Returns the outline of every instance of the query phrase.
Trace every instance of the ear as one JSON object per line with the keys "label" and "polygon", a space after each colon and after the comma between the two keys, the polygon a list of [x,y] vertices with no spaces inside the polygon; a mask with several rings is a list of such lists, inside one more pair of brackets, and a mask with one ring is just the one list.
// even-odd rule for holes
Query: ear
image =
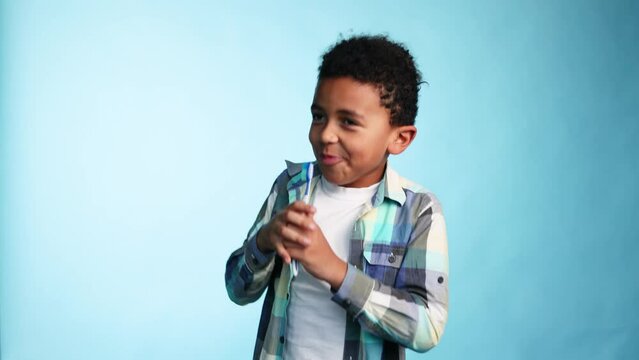
{"label": "ear", "polygon": [[417,133],[417,128],[412,125],[405,125],[403,126],[399,126],[393,129],[393,133],[392,135],[391,142],[388,147],[389,154],[397,155],[403,152],[411,143],[414,139]]}

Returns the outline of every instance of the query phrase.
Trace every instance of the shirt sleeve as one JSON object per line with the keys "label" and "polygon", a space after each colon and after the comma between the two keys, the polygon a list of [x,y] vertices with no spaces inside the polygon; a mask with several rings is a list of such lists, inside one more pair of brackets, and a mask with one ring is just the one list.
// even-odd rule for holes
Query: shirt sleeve
{"label": "shirt sleeve", "polygon": [[275,252],[264,253],[258,249],[256,241],[257,234],[262,227],[269,222],[273,213],[276,200],[278,195],[277,180],[276,180],[267,198],[264,202],[242,246],[233,252],[231,254],[226,264],[225,278],[226,288],[229,298],[234,302],[241,305],[247,304],[256,301],[267,287],[271,274],[274,268],[275,259]]}
{"label": "shirt sleeve", "polygon": [[431,202],[430,206],[422,210],[418,216],[407,248],[400,266],[394,286],[386,285],[350,264],[342,285],[334,295],[333,300],[345,308],[353,317],[357,319],[362,327],[380,337],[400,344],[419,352],[424,352],[437,345],[441,338],[447,320],[448,308],[448,257],[445,221],[438,203]]}

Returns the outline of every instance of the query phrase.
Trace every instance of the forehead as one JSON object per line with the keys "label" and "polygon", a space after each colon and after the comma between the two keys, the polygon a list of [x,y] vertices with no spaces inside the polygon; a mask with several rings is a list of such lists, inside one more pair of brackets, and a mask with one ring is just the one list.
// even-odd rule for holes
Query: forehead
{"label": "forehead", "polygon": [[330,78],[320,79],[317,84],[313,100],[313,105],[318,106],[327,111],[342,109],[351,110],[358,112],[387,112],[390,117],[390,112],[381,104],[380,93],[377,87],[372,84],[360,82],[350,77],[339,77],[335,78]]}

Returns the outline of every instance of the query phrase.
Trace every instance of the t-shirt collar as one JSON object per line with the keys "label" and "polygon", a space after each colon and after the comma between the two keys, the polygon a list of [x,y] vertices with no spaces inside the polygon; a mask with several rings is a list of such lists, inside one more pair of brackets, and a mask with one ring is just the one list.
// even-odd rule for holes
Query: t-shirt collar
{"label": "t-shirt collar", "polygon": [[[377,207],[383,202],[384,198],[388,198],[397,202],[402,206],[407,198],[402,187],[399,175],[387,164],[381,183],[372,199],[372,206]],[[287,184],[287,190],[306,185],[306,175],[303,170],[303,165],[306,163],[295,163],[287,160],[286,162],[288,174],[291,178]],[[314,185],[321,173],[320,167],[314,161],[315,169],[312,180]]]}

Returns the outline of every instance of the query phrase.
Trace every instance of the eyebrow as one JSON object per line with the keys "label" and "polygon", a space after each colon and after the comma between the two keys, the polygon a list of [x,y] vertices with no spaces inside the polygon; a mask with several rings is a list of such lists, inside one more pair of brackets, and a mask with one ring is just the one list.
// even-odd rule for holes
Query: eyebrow
{"label": "eyebrow", "polygon": [[[338,115],[339,114],[361,119],[364,118],[362,115],[357,113],[357,112],[347,109],[341,109],[337,110]],[[311,106],[311,111],[315,110],[325,112],[325,110],[320,106],[315,103],[314,102]]]}

